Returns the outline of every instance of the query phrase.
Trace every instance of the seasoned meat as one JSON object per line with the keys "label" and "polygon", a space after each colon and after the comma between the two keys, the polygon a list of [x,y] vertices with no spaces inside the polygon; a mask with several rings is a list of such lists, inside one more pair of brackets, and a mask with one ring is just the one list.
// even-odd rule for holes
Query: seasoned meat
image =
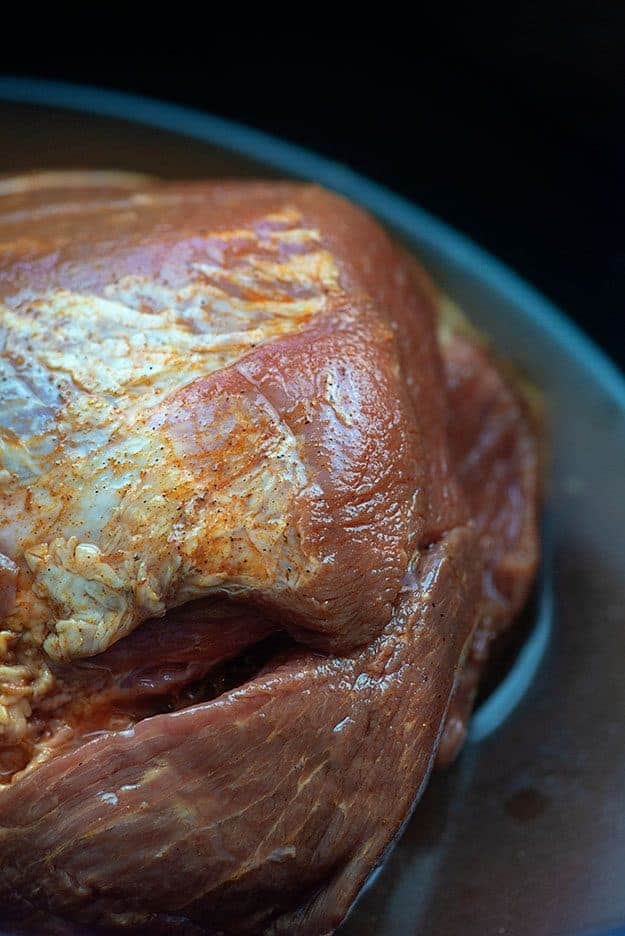
{"label": "seasoned meat", "polygon": [[522,399],[477,338],[444,315],[440,298],[421,270],[364,213],[315,187],[261,183],[169,183],[81,176],[15,181],[0,199],[3,454],[0,589],[3,604],[0,764],[7,782],[0,790],[0,905],[36,926],[48,918],[159,933],[331,933],[410,813],[436,758],[448,762],[460,747],[488,641],[511,623],[527,594],[537,563],[537,464],[535,436]]}

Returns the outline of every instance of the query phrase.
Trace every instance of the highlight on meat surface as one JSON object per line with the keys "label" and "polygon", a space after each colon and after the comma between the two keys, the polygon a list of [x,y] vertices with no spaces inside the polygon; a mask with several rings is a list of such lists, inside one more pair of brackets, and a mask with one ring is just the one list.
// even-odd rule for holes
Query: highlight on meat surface
{"label": "highlight on meat surface", "polygon": [[528,400],[461,316],[443,300],[422,270],[364,213],[323,189],[289,183],[164,183],[130,173],[41,173],[0,182],[0,859],[0,909],[32,919],[156,932],[332,932],[408,815],[434,764],[450,762],[460,748],[490,645],[511,623],[525,602],[537,565],[537,438]]}

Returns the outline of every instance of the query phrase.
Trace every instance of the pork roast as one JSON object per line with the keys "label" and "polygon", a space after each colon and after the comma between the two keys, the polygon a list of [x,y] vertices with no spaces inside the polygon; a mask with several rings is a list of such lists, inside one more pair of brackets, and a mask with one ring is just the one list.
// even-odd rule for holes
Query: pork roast
{"label": "pork roast", "polygon": [[436,760],[447,764],[459,750],[491,639],[508,627],[525,601],[537,564],[537,443],[526,401],[480,339],[447,307],[420,267],[363,212],[317,187],[285,183],[164,183],[123,174],[55,173],[6,180],[0,184],[0,627],[0,906],[11,923],[171,933],[329,933],[337,926],[410,813]]}

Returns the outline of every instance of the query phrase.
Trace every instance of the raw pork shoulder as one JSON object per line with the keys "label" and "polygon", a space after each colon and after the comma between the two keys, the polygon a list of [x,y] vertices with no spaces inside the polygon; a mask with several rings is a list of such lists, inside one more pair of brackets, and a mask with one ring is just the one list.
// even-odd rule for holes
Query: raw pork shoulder
{"label": "raw pork shoulder", "polygon": [[0,904],[7,919],[170,933],[328,933],[335,928],[410,812],[435,761],[450,762],[460,747],[490,641],[510,624],[525,600],[537,563],[537,453],[528,405],[468,327],[447,308],[421,270],[366,214],[316,187],[284,183],[162,183],[118,173],[67,173],[0,181],[0,497]]}

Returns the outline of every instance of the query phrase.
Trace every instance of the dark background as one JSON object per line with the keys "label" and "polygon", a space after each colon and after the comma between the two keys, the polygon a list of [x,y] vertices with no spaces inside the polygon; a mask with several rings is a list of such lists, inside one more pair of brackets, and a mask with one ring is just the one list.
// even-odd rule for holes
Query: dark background
{"label": "dark background", "polygon": [[260,31],[253,37],[211,26],[189,7],[181,8],[178,27],[167,25],[160,37],[131,35],[123,19],[112,20],[92,10],[71,13],[71,42],[52,41],[32,50],[19,42],[4,49],[2,71],[98,84],[169,99],[225,115],[299,142],[345,162],[416,201],[478,241],[544,291],[583,326],[625,367],[625,250],[625,3],[543,3],[497,14],[470,4],[413,9],[411,20],[394,19],[389,35],[379,8],[380,29],[364,40],[355,34],[336,37],[328,12],[320,13],[309,36],[305,20],[292,32]]}

